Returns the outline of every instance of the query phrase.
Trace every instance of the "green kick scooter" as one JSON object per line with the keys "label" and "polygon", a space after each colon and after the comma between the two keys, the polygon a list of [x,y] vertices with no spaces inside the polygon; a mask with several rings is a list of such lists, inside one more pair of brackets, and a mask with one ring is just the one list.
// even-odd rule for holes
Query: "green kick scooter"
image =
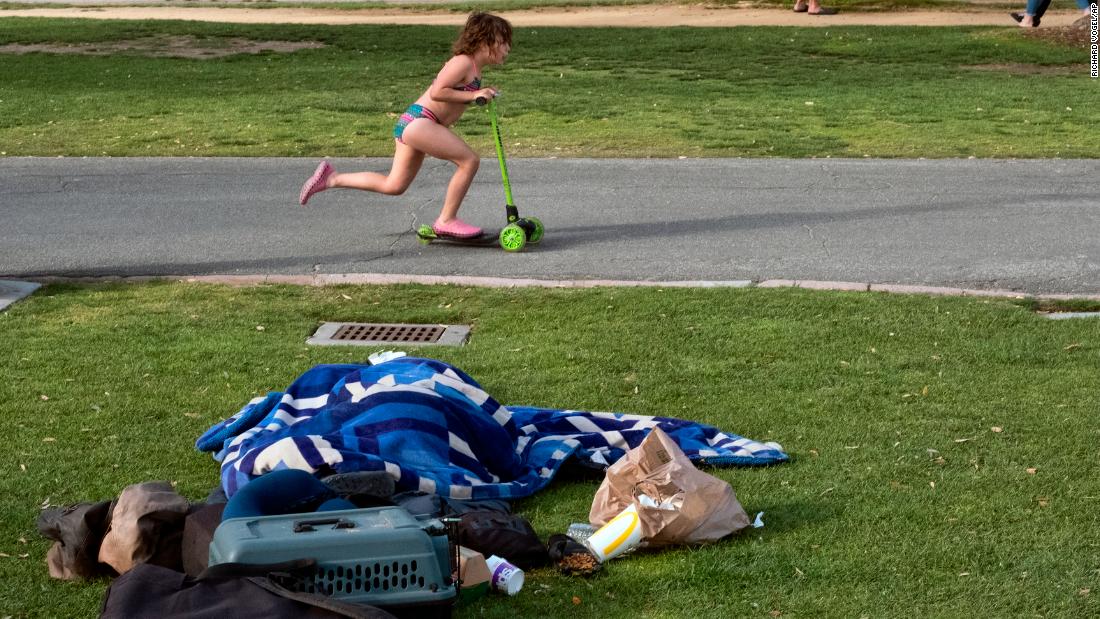
{"label": "green kick scooter", "polygon": [[487,233],[471,238],[440,236],[427,224],[420,226],[416,232],[420,244],[428,244],[434,241],[465,245],[492,246],[495,238],[506,252],[520,252],[528,243],[536,244],[543,238],[544,228],[540,220],[533,217],[521,218],[513,199],[506,163],[496,107],[495,100],[479,97],[475,102],[479,105],[486,105],[490,119],[494,138],[495,147],[501,173],[506,202],[506,212],[507,224],[497,233]]}

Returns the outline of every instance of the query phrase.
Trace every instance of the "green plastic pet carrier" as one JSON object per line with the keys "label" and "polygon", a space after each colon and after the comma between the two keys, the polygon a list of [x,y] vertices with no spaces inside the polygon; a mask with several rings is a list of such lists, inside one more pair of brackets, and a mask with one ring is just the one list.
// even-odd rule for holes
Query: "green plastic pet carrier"
{"label": "green plastic pet carrier", "polygon": [[217,527],[210,547],[209,562],[211,566],[223,563],[270,564],[302,559],[316,559],[317,571],[308,577],[298,577],[282,584],[296,591],[321,594],[349,602],[367,604],[393,610],[420,608],[424,615],[430,606],[448,612],[458,594],[452,576],[451,548],[444,523],[436,519],[418,520],[401,507],[379,507],[314,513],[235,518],[224,521]]}

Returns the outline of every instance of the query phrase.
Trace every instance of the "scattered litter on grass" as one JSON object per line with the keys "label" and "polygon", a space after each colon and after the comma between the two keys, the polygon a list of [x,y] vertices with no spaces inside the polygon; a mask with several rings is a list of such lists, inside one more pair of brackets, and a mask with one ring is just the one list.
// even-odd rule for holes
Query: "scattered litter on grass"
{"label": "scattered litter on grass", "polygon": [[567,555],[559,562],[559,568],[568,573],[574,573],[587,574],[596,571],[599,567],[599,562],[593,555],[586,553],[576,553]]}
{"label": "scattered litter on grass", "polygon": [[408,353],[397,351],[381,351],[370,354],[367,360],[373,365],[377,365],[393,359],[404,357]]}

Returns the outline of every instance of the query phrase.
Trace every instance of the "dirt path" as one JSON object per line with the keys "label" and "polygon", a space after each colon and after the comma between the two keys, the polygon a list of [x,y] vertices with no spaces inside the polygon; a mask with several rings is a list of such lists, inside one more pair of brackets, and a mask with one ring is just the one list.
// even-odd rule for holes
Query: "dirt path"
{"label": "dirt path", "polygon": [[[846,25],[902,26],[1015,25],[1004,10],[933,11],[929,10],[868,13],[845,12],[832,16],[811,16],[784,9],[707,8],[697,6],[639,5],[635,6],[506,11],[499,13],[519,27],[560,26],[583,27],[627,26],[632,27],[693,26],[727,27],[734,26],[811,26],[822,27]],[[339,25],[352,24],[401,24],[462,25],[465,14],[450,12],[440,13],[393,10],[346,10],[295,8],[260,9],[184,7],[88,7],[84,8],[46,8],[1,10],[0,17],[17,16],[147,20],[154,19],[171,19],[239,23],[289,23]],[[1080,16],[1075,10],[1050,11],[1043,19],[1044,26],[1067,26]]]}

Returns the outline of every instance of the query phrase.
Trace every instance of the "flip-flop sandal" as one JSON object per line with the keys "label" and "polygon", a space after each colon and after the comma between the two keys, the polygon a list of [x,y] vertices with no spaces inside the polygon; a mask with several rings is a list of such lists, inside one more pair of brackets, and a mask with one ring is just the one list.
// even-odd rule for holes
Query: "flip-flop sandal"
{"label": "flip-flop sandal", "polygon": [[1015,13],[1010,13],[1010,17],[1015,20],[1015,22],[1019,23],[1022,22],[1023,18],[1023,14],[1017,13],[1013,12]]}
{"label": "flip-flop sandal", "polygon": [[808,12],[809,15],[836,15],[838,11],[836,10],[838,9],[822,7],[818,12]]}
{"label": "flip-flop sandal", "polygon": [[802,4],[800,9],[797,3],[793,9],[793,12],[799,13],[803,13],[808,12],[808,3],[807,5],[803,5]]}
{"label": "flip-flop sandal", "polygon": [[303,185],[300,192],[299,201],[300,205],[306,205],[311,196],[326,189],[327,181],[330,176],[334,173],[334,170],[327,160],[322,160],[314,173]]}

